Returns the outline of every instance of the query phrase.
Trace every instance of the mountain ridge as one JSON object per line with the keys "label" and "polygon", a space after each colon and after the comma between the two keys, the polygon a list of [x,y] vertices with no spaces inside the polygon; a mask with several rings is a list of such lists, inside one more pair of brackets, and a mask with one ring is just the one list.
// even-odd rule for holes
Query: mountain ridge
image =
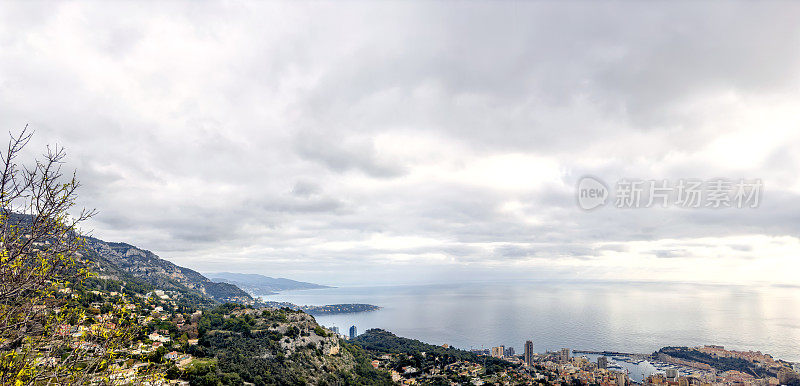
{"label": "mountain ridge", "polygon": [[211,280],[218,283],[226,283],[233,284],[244,290],[253,296],[275,294],[277,291],[303,289],[314,289],[331,288],[331,287],[314,283],[298,281],[284,278],[275,278],[259,274],[245,273],[219,272],[215,273],[205,273]]}
{"label": "mountain ridge", "polygon": [[161,258],[153,252],[122,242],[107,242],[94,237],[85,237],[86,244],[84,250],[89,261],[93,263],[101,278],[124,280],[131,277],[160,288],[194,293],[211,299],[218,302],[228,302],[252,304],[254,300],[249,294],[233,284],[213,282],[198,272],[188,268],[179,266],[167,260]]}

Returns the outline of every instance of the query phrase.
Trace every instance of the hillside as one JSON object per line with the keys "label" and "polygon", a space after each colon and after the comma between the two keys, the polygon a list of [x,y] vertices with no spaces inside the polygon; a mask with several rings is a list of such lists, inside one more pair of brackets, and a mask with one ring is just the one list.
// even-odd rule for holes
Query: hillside
{"label": "hillside", "polygon": [[199,322],[200,343],[189,352],[197,357],[213,359],[213,365],[186,368],[181,377],[195,384],[202,384],[205,379],[218,380],[232,384],[247,382],[257,385],[303,385],[307,384],[324,385],[383,385],[392,384],[388,373],[373,369],[366,355],[359,347],[349,344],[336,335],[318,325],[313,317],[302,312],[285,309],[257,309],[227,304],[204,313]]}
{"label": "hillside", "polygon": [[390,332],[380,329],[371,329],[349,341],[364,349],[372,357],[378,368],[390,372],[394,380],[411,383],[448,385],[453,384],[531,384],[530,379],[519,365],[497,358],[477,355],[474,353],[450,347],[427,344],[418,340],[400,337]]}
{"label": "hillside", "polygon": [[244,291],[235,285],[227,283],[217,283],[210,280],[196,271],[176,265],[159,257],[153,253],[125,243],[106,242],[96,238],[87,237],[85,250],[86,258],[93,263],[95,269],[101,277],[116,280],[136,279],[160,289],[195,293],[220,302],[253,303],[252,297]]}
{"label": "hillside", "polygon": [[330,288],[330,287],[322,285],[283,278],[275,278],[257,274],[249,274],[225,272],[206,274],[212,281],[220,283],[228,283],[233,284],[253,295],[266,295],[273,294],[278,291],[304,289],[311,289]]}
{"label": "hillside", "polygon": [[411,354],[423,352],[444,356],[454,359],[477,362],[484,360],[473,353],[455,348],[432,345],[417,340],[397,336],[391,332],[380,329],[371,329],[351,340],[351,342],[356,344],[367,350],[381,353],[404,354]]}
{"label": "hillside", "polygon": [[[108,376],[116,380],[113,384],[144,384],[162,376],[173,381],[186,381],[191,385],[387,385],[392,383],[388,373],[373,368],[366,353],[356,345],[349,344],[339,336],[323,328],[308,314],[286,308],[256,308],[252,306],[231,303],[212,305],[204,298],[189,292],[160,290],[137,279],[114,280],[101,278],[91,278],[82,283],[72,283],[55,294],[80,311],[58,327],[59,334],[65,337],[67,344],[90,344],[85,341],[111,329],[121,329],[127,332],[117,348],[118,354],[110,363],[107,371],[94,378],[95,384],[108,384],[100,381],[100,377]],[[43,362],[55,360],[44,356]]]}
{"label": "hillside", "polygon": [[696,348],[682,347],[665,347],[654,353],[654,357],[668,361],[672,358],[687,361],[683,363],[692,364],[696,366],[699,364],[706,365],[720,372],[731,371],[737,371],[757,377],[777,377],[779,368],[773,369],[766,368],[760,364],[742,358],[719,356],[713,355],[701,351]]}

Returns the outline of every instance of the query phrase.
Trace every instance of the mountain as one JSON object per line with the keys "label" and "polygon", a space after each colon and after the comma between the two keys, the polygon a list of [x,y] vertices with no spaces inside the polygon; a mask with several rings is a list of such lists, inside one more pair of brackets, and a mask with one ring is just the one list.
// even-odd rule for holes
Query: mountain
{"label": "mountain", "polygon": [[273,294],[277,291],[303,289],[310,289],[331,288],[327,286],[281,278],[274,278],[257,274],[248,274],[224,272],[212,273],[207,274],[213,282],[233,284],[253,295],[266,295]]}
{"label": "mountain", "polygon": [[135,279],[161,289],[192,293],[220,302],[252,303],[254,298],[234,284],[215,282],[210,280],[196,271],[176,265],[159,257],[150,251],[141,249],[127,243],[107,242],[93,237],[85,237],[86,243],[83,252],[99,274],[101,278],[125,281]]}
{"label": "mountain", "polygon": [[[152,252],[126,243],[104,241],[97,238],[84,236],[85,243],[80,252],[83,258],[88,263],[90,271],[97,273],[98,278],[126,282],[133,285],[163,290],[173,290],[189,295],[202,302],[238,303],[254,305],[259,303],[248,292],[261,295],[273,293],[281,290],[327,288],[326,286],[282,278],[273,278],[257,274],[223,273],[213,274],[215,279],[211,280],[198,272],[188,268],[182,267],[161,258]],[[358,312],[378,308],[370,305],[333,305],[329,306],[318,306],[320,313]],[[6,220],[15,226],[22,227],[31,226],[32,217],[26,214],[12,213]],[[300,306],[290,305],[294,309],[301,309]]]}

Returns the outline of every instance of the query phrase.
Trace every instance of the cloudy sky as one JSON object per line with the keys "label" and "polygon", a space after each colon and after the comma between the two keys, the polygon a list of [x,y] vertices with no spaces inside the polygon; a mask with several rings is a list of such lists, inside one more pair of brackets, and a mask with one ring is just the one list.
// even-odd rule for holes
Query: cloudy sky
{"label": "cloudy sky", "polygon": [[[800,284],[800,3],[692,3],[470,2],[369,3],[153,2],[5,2],[0,5],[0,127],[15,132],[28,123],[37,133],[29,149],[31,157],[54,142],[65,146],[81,181],[80,204],[100,212],[86,227],[103,240],[128,242],[200,272],[237,271],[339,284],[538,279],[680,280],[684,281]],[[764,185],[759,208],[617,208],[610,204],[587,212],[576,205],[576,183],[584,175],[596,176],[612,187],[618,179],[761,179]]]}

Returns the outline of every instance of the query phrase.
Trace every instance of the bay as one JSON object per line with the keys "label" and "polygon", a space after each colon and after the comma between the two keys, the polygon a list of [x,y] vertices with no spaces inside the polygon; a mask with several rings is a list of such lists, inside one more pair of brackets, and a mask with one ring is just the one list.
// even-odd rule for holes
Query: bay
{"label": "bay", "polygon": [[717,285],[682,283],[562,282],[532,281],[395,286],[349,287],[291,291],[262,297],[267,300],[286,301],[298,304],[368,303],[380,306],[381,310],[362,313],[318,316],[316,321],[325,326],[337,326],[344,335],[353,324],[361,334],[368,328],[381,328],[402,336],[437,345],[446,344],[465,349],[473,349],[504,345],[521,353],[525,340],[532,340],[537,353],[564,348],[587,350],[650,353],[664,346],[724,345],[727,349],[758,350],[789,361],[800,361],[800,287]]}

